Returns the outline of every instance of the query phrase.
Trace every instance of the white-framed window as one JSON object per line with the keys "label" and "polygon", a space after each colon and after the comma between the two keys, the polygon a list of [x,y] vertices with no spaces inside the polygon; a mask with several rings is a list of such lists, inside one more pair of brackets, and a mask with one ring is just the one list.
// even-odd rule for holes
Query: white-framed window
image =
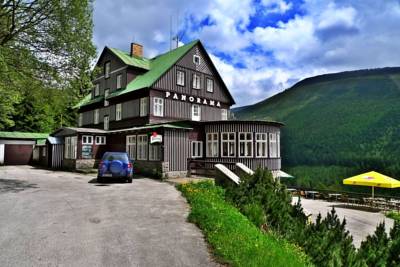
{"label": "white-framed window", "polygon": [[239,157],[252,157],[253,155],[253,133],[251,132],[240,132],[239,135]]}
{"label": "white-framed window", "polygon": [[162,160],[161,159],[161,144],[159,143],[155,143],[153,144],[149,144],[149,160],[156,161]]}
{"label": "white-framed window", "polygon": [[192,115],[191,117],[193,121],[200,121],[201,119],[201,109],[200,105],[194,104],[192,106]]}
{"label": "white-framed window", "polygon": [[74,136],[70,137],[65,137],[64,144],[65,142],[64,153],[64,157],[67,159],[76,159],[77,155],[77,136]]}
{"label": "white-framed window", "polygon": [[120,103],[118,104],[116,104],[116,120],[118,121],[122,119],[122,104]]}
{"label": "white-framed window", "polygon": [[108,130],[109,128],[109,116],[104,116],[103,127],[104,125],[104,130]]}
{"label": "white-framed window", "polygon": [[191,158],[199,158],[203,157],[203,142],[199,141],[192,141],[191,144]]}
{"label": "white-framed window", "polygon": [[95,95],[95,97],[100,95],[100,86],[98,82],[96,85],[95,83],[94,97]]}
{"label": "white-framed window", "polygon": [[180,70],[177,70],[177,85],[184,86],[185,86],[185,72]]}
{"label": "white-framed window", "polygon": [[219,137],[218,133],[207,133],[206,138],[206,156],[209,157],[218,157],[219,138]]}
{"label": "white-framed window", "polygon": [[110,66],[111,68],[110,63],[109,61],[105,63],[104,68],[104,74],[105,78],[109,78],[110,76]]}
{"label": "white-framed window", "polygon": [[162,98],[154,97],[153,100],[153,115],[156,116],[162,117],[164,114],[164,99]]}
{"label": "white-framed window", "polygon": [[93,136],[87,135],[83,135],[82,138],[82,144],[85,145],[92,145],[93,143]]}
{"label": "white-framed window", "polygon": [[136,159],[136,135],[128,135],[130,136],[126,136],[126,151],[128,154],[130,159]]}
{"label": "white-framed window", "polygon": [[281,157],[280,152],[280,133],[275,134],[278,136],[276,137],[277,143],[277,157],[279,158]]}
{"label": "white-framed window", "polygon": [[201,89],[201,79],[199,74],[194,73],[192,77],[192,87],[195,89]]}
{"label": "white-framed window", "polygon": [[98,124],[99,122],[99,109],[95,109],[94,112],[94,124]]}
{"label": "white-framed window", "polygon": [[105,89],[104,94],[104,106],[108,106],[109,104],[109,100],[108,102],[107,98],[109,95],[109,89]]}
{"label": "white-framed window", "polygon": [[83,114],[81,113],[79,113],[78,124],[78,125],[80,128],[83,124]]}
{"label": "white-framed window", "polygon": [[276,137],[277,137],[276,133],[269,133],[269,157],[272,158],[276,158],[277,156],[277,144]]}
{"label": "white-framed window", "polygon": [[256,157],[259,158],[264,158],[268,157],[268,140],[267,133],[256,133],[255,135],[256,139],[255,141],[256,147],[255,151],[256,153]]}
{"label": "white-framed window", "polygon": [[235,132],[224,132],[222,133],[221,134],[221,157],[235,157],[236,145],[236,139]]}
{"label": "white-framed window", "polygon": [[120,89],[122,86],[122,74],[118,74],[116,78],[116,89]]}
{"label": "white-framed window", "polygon": [[98,145],[105,145],[106,143],[106,136],[96,136],[95,139],[95,144]]}
{"label": "white-framed window", "polygon": [[148,112],[148,97],[145,97],[140,99],[140,115],[141,117],[146,116],[147,116]]}
{"label": "white-framed window", "polygon": [[228,110],[226,109],[221,109],[221,120],[228,120]]}
{"label": "white-framed window", "polygon": [[200,56],[196,55],[194,55],[193,58],[193,63],[197,64],[195,65],[200,65],[201,61],[200,63]]}
{"label": "white-framed window", "polygon": [[214,83],[212,79],[210,78],[206,78],[206,88],[207,92],[213,92],[214,90]]}
{"label": "white-framed window", "polygon": [[148,150],[147,152],[148,146],[148,136],[146,135],[137,135],[137,159],[140,160],[147,160],[147,156]]}

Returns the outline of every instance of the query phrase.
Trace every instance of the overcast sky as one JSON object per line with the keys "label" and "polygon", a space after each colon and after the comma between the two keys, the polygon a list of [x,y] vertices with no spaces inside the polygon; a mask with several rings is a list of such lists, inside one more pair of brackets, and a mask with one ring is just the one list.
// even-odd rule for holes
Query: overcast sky
{"label": "overcast sky", "polygon": [[152,57],[169,49],[171,15],[173,19],[172,28],[182,36],[182,43],[186,43],[194,39],[200,39],[208,52],[239,106],[252,104],[283,90],[301,79],[318,74],[365,68],[373,68],[391,66],[400,66],[400,0],[307,0],[301,1],[279,0],[185,0],[95,0],[94,11],[94,40],[99,54],[106,45],[128,51],[130,42],[134,41],[143,44],[145,56]]}

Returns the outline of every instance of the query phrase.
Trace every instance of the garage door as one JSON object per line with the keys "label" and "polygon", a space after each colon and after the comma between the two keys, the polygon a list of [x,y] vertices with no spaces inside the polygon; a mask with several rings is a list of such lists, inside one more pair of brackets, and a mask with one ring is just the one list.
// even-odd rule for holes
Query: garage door
{"label": "garage door", "polygon": [[9,144],[5,144],[5,148],[4,161],[5,165],[22,165],[29,164],[31,160],[33,151],[33,145],[25,145]]}

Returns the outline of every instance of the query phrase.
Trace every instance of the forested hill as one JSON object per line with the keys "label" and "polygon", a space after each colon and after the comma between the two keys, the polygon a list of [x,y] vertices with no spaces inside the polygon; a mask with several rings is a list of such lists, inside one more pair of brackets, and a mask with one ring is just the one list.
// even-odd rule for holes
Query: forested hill
{"label": "forested hill", "polygon": [[283,163],[287,166],[310,165],[336,165],[354,167],[360,169],[368,169],[383,170],[388,174],[400,176],[400,68],[385,68],[381,69],[364,70],[322,75],[305,79],[299,82],[287,90],[254,105],[238,108],[235,114],[238,119],[267,119],[280,121],[286,124],[282,131],[282,147]]}

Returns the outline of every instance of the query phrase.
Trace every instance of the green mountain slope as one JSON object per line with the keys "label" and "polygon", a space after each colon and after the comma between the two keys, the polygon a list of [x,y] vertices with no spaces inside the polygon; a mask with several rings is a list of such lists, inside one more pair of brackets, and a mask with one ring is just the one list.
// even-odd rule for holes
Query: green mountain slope
{"label": "green mountain slope", "polygon": [[355,167],[359,170],[373,169],[400,177],[400,68],[382,68],[384,69],[365,70],[323,75],[305,79],[287,90],[254,105],[239,108],[235,114],[238,119],[267,119],[280,121],[286,124],[282,131],[282,153],[284,166],[315,165],[334,165]]}

